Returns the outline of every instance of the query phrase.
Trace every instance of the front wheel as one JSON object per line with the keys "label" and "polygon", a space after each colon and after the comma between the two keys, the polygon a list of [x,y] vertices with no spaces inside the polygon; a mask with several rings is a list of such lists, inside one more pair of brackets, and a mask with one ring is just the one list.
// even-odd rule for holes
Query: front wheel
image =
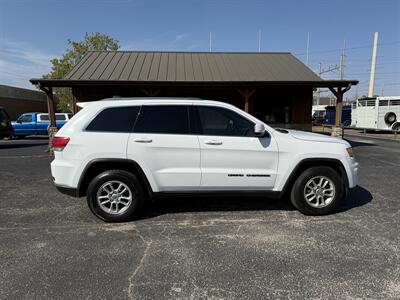
{"label": "front wheel", "polygon": [[87,202],[93,214],[104,221],[111,222],[120,222],[129,221],[138,214],[142,206],[144,199],[144,195],[141,187],[135,175],[126,171],[120,170],[109,170],[97,175],[90,183],[87,190]]}
{"label": "front wheel", "polygon": [[344,188],[343,183],[336,171],[329,167],[322,166],[320,167],[313,167],[306,170],[296,179],[291,192],[291,202],[301,213],[308,215],[325,215],[331,213],[337,209],[343,200],[344,194]]}

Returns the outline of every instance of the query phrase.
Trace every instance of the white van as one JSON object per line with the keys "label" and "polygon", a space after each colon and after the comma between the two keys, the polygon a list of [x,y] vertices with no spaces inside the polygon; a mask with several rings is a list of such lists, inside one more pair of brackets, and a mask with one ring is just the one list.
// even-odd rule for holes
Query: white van
{"label": "white van", "polygon": [[400,96],[393,96],[389,97],[380,97],[364,99],[357,99],[357,108],[352,110],[352,115],[355,120],[355,127],[360,128],[380,130],[393,130],[400,131]]}

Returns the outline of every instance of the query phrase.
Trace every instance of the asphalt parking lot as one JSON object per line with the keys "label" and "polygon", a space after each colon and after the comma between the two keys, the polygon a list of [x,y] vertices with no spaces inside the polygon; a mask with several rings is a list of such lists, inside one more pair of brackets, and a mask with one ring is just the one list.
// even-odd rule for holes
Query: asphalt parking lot
{"label": "asphalt parking lot", "polygon": [[49,166],[51,158],[45,151],[48,142],[44,139],[0,141],[0,299],[85,299],[89,298],[116,299],[218,299],[319,298],[400,299],[400,142],[357,137],[352,140],[355,154],[361,166],[359,184],[340,211],[333,215],[321,217],[307,217],[294,210],[285,200],[273,200],[258,198],[168,199],[158,200],[140,221],[120,224],[106,224],[96,219],[87,208],[85,199],[75,199],[59,194],[51,182]]}

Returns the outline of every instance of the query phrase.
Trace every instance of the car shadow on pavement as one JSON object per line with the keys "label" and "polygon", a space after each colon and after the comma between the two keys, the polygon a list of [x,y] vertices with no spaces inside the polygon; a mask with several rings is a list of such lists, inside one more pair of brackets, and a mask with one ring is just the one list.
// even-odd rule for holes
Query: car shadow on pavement
{"label": "car shadow on pavement", "polygon": [[0,149],[8,149],[25,148],[34,147],[48,145],[48,142],[34,143],[25,143],[21,142],[23,143],[0,143]]}
{"label": "car shadow on pavement", "polygon": [[[269,211],[276,210],[291,211],[295,210],[287,196],[280,199],[272,199],[264,197],[193,197],[163,198],[155,199],[153,203],[149,205],[140,218],[141,219],[151,218],[166,214],[175,213],[198,212],[212,212],[243,211]],[[370,202],[373,198],[370,192],[360,186],[356,186],[344,201],[344,203],[335,213],[341,213],[366,204]]]}
{"label": "car shadow on pavement", "polygon": [[372,142],[363,142],[359,141],[347,140],[351,145],[353,148],[365,146],[376,146],[376,144]]}
{"label": "car shadow on pavement", "polygon": [[337,212],[338,213],[342,212],[358,207],[362,206],[372,201],[373,200],[373,196],[372,195],[369,191],[359,185],[355,187],[344,201],[343,205],[341,206]]}
{"label": "car shadow on pavement", "polygon": [[174,213],[197,212],[211,212],[244,211],[280,210],[290,211],[295,209],[286,198],[278,199],[271,199],[263,197],[223,197],[219,196],[213,197],[202,197],[198,196],[196,197],[191,197],[163,198],[155,199],[152,204],[151,203],[142,216],[143,219],[150,218],[165,214]]}

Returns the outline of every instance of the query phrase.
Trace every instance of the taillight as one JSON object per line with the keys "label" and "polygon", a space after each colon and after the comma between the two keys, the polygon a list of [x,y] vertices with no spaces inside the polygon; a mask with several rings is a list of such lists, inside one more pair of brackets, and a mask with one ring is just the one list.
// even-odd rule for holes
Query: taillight
{"label": "taillight", "polygon": [[68,137],[64,137],[54,136],[52,142],[52,147],[53,151],[62,151],[68,143],[70,140],[70,138]]}

